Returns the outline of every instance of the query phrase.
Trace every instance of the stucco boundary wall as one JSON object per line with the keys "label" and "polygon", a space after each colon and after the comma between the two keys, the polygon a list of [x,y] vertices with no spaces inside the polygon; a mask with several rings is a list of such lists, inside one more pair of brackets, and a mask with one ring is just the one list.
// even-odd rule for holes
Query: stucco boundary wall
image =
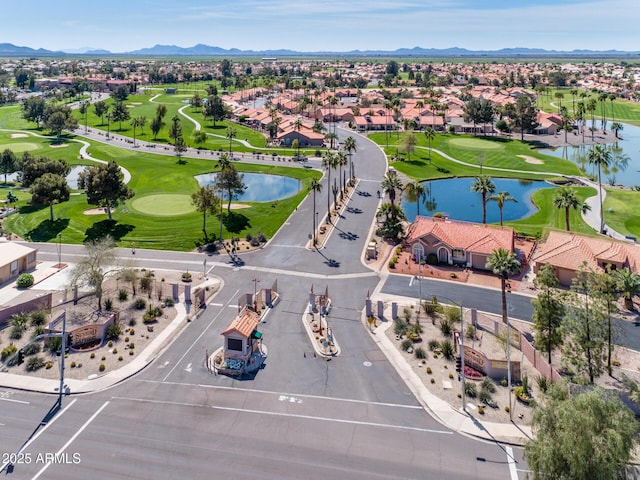
{"label": "stucco boundary wall", "polygon": [[[558,381],[562,378],[558,371],[548,364],[542,353],[535,348],[530,340],[532,340],[531,334],[523,331],[516,325],[520,322],[511,323],[511,328],[518,333],[516,342],[516,336],[512,334],[512,346],[520,350],[527,359],[540,374],[553,381]],[[503,324],[501,316],[472,310],[472,320],[475,324],[477,328],[482,329],[496,335],[502,332],[506,331],[506,325]]]}
{"label": "stucco boundary wall", "polygon": [[50,291],[49,293],[30,299],[24,302],[7,307],[0,310],[0,329],[5,329],[13,315],[18,313],[25,312],[27,313],[39,310],[51,310],[52,306],[52,294]]}

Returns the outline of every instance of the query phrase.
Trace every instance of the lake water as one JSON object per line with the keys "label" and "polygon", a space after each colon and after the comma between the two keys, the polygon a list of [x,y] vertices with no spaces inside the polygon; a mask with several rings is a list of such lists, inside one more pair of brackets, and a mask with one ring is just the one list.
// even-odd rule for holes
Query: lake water
{"label": "lake water", "polygon": [[71,168],[69,175],[67,175],[66,180],[70,188],[75,190],[78,189],[78,178],[81,172],[85,170],[86,166],[75,166]]}
{"label": "lake water", "polygon": [[[255,173],[243,173],[243,181],[247,188],[243,194],[234,198],[234,201],[259,202],[269,202],[289,197],[299,192],[302,187],[302,182],[296,179],[286,176]],[[217,173],[211,173],[195,176],[201,187],[207,185],[214,186]]]}
{"label": "lake water", "polygon": [[[602,177],[602,184],[611,182],[628,186],[640,185],[640,127],[628,124],[623,124],[623,129],[619,134],[622,138],[615,144],[608,145],[614,157],[619,156],[625,156],[629,159],[625,168],[619,168],[618,171],[603,172]],[[561,158],[564,158],[572,161],[581,167],[587,175],[597,176],[597,172],[587,161],[590,146],[569,146],[552,149],[542,149],[538,152]],[[585,132],[585,139],[590,135],[588,128]],[[586,127],[590,127],[591,124],[589,120]]]}
{"label": "lake water", "polygon": [[[469,190],[476,178],[458,178],[454,179],[429,181],[421,183],[431,191],[427,196],[427,201],[422,203],[420,207],[420,215],[429,216],[437,212],[445,213],[452,219],[461,220],[478,223],[482,222],[482,205],[481,194]],[[496,194],[502,191],[508,192],[512,196],[517,199],[517,203],[512,201],[506,202],[503,209],[503,221],[509,221],[521,219],[535,213],[537,209],[531,200],[531,195],[536,191],[542,188],[552,188],[552,186],[542,181],[531,181],[512,179],[491,178],[496,186]],[[487,201],[487,223],[499,223],[499,209],[495,201]],[[416,202],[407,202],[403,195],[402,206],[409,221],[413,222],[417,213]]]}

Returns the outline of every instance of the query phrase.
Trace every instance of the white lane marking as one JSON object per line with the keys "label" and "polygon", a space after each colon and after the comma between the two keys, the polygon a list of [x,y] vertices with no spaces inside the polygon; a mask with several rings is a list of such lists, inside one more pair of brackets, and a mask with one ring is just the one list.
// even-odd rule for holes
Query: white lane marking
{"label": "white lane marking", "polygon": [[[79,429],[63,446],[55,455],[57,457],[66,450],[66,449],[86,428],[106,407],[110,402],[106,401]],[[51,462],[47,462],[42,468],[31,480],[36,480],[51,464]]]}
{"label": "white lane marking", "polygon": [[280,395],[279,397],[279,401],[284,402],[296,403],[300,404],[303,403],[303,400],[294,396]]}
{"label": "white lane marking", "polygon": [[[145,383],[161,383],[168,385],[191,387],[207,388],[234,391],[266,394],[279,395],[292,395],[291,393],[285,392],[280,392],[265,390],[242,388],[224,386],[200,384],[192,384],[181,382],[163,382],[156,380],[138,380],[134,380]],[[422,406],[400,404],[381,402],[375,402],[362,400],[322,396],[318,395],[300,394],[295,393],[296,397],[318,399],[328,401],[333,401],[353,403],[380,406],[384,406],[410,409],[423,410]]]}
{"label": "white lane marking", "polygon": [[[32,443],[43,433],[60,417],[78,400],[74,399],[58,414],[28,441],[15,453],[19,454],[27,448]],[[0,468],[0,473],[2,473],[10,462],[4,462]]]}
{"label": "white lane marking", "polygon": [[513,450],[511,447],[507,446],[506,445],[505,450],[507,454],[507,460],[509,467],[509,471],[511,480],[518,480],[519,478],[516,467],[516,463],[513,455]]}
{"label": "white lane marking", "polygon": [[245,409],[233,407],[211,406],[193,403],[164,401],[158,400],[141,399],[126,397],[112,397],[112,399],[136,402],[189,407],[196,407],[207,408],[217,410],[266,415],[281,417],[304,419],[356,425],[368,426],[421,432],[453,435],[453,431],[436,430],[406,426],[402,426],[373,422],[369,422],[305,415],[275,412],[251,409]]}
{"label": "white lane marking", "polygon": [[[209,323],[206,328],[202,330],[201,334],[197,337],[190,347],[189,347],[178,361],[175,366],[171,369],[163,379],[162,382],[165,382],[166,380],[173,372],[191,350],[207,331],[211,326],[223,312],[222,308],[218,313]],[[239,293],[239,289],[235,290],[237,291],[229,298],[234,298]]]}
{"label": "white lane marking", "polygon": [[238,309],[238,305],[234,305],[230,304],[226,306],[229,308],[231,308]]}
{"label": "white lane marking", "polygon": [[27,401],[25,401],[12,399],[6,398],[0,398],[1,401],[11,402],[14,403],[27,404],[27,405],[31,403]]}
{"label": "white lane marking", "polygon": [[223,306],[223,304],[222,303],[218,303],[212,302],[208,304],[211,306]]}
{"label": "white lane marking", "polygon": [[166,368],[167,364],[168,366],[170,362],[169,361],[165,361],[163,364],[158,366],[159,370],[160,369]]}
{"label": "white lane marking", "polygon": [[412,287],[413,283],[415,277],[413,276],[411,276],[409,283],[409,287]]}

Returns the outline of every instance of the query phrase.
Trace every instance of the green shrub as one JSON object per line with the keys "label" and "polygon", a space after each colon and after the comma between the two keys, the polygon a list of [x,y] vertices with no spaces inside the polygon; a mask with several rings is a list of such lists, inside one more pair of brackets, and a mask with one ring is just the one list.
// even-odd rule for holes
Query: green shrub
{"label": "green shrub", "polygon": [[144,299],[140,298],[136,298],[133,305],[136,310],[142,310],[146,308],[146,302]]}
{"label": "green shrub", "polygon": [[123,289],[119,289],[118,294],[118,300],[122,302],[127,300],[128,298],[128,294],[127,290]]}
{"label": "green shrub", "polygon": [[105,365],[101,363],[99,366],[99,368],[98,368],[100,372],[103,372],[106,368],[106,366]]}
{"label": "green shrub", "polygon": [[129,355],[132,356],[134,355],[134,350],[129,350]]}
{"label": "green shrub", "polygon": [[45,361],[43,358],[39,357],[35,356],[37,357],[32,357],[27,361],[26,366],[26,370],[29,371],[36,371],[45,366]]}
{"label": "green shrub", "polygon": [[47,313],[43,310],[39,310],[32,312],[30,315],[30,322],[32,327],[42,326],[46,323],[47,317]]}
{"label": "green shrub", "polygon": [[104,302],[105,309],[108,311],[112,311],[113,309],[113,300],[110,298],[106,298]]}
{"label": "green shrub", "polygon": [[28,288],[32,286],[34,282],[34,278],[32,274],[24,273],[20,275],[16,281],[16,284],[18,288]]}
{"label": "green shrub", "polygon": [[45,369],[51,369],[53,367],[54,363],[55,362],[49,361],[48,360],[45,364]]}
{"label": "green shrub", "polygon": [[435,384],[435,378],[432,377],[430,380],[431,385],[432,384]]}
{"label": "green shrub", "polygon": [[428,345],[429,350],[432,351],[433,351],[440,348],[440,343],[438,340],[432,339],[433,340],[429,340]]}
{"label": "green shrub", "polygon": [[491,379],[487,378],[484,378],[480,384],[481,390],[486,391],[490,393],[495,393],[496,389],[495,385]]}
{"label": "green shrub", "polygon": [[90,355],[90,358],[93,359],[95,358],[95,354],[93,351]]}
{"label": "green shrub", "polygon": [[175,305],[173,298],[170,297],[166,297],[164,300],[164,304],[168,307],[171,307]]}
{"label": "green shrub", "polygon": [[546,376],[542,375],[537,375],[536,378],[536,383],[538,387],[542,392],[546,393],[548,389],[554,381],[548,379]]}
{"label": "green shrub", "polygon": [[36,326],[31,336],[32,339],[36,337],[45,333],[45,328],[42,326]]}
{"label": "green shrub", "polygon": [[465,334],[467,338],[473,339],[475,336],[475,328],[471,323],[467,325]]}
{"label": "green shrub", "polygon": [[502,387],[506,387],[508,386],[508,382],[507,379],[504,378],[500,380],[500,384]]}
{"label": "green shrub", "polygon": [[508,413],[510,412],[510,409],[508,405],[507,404],[504,408],[504,411]]}
{"label": "green shrub", "polygon": [[440,345],[441,351],[443,355],[446,360],[451,360],[454,358],[455,354],[455,349],[453,344],[450,339],[446,339],[442,341]]}
{"label": "green shrub", "polygon": [[457,274],[455,272],[451,272],[450,274],[450,278],[455,279],[457,278]]}
{"label": "green shrub", "polygon": [[485,411],[483,406],[479,405],[481,406],[478,406],[478,412],[480,415],[484,415]]}
{"label": "green shrub", "polygon": [[39,343],[31,343],[26,346],[22,348],[22,350],[25,356],[30,356],[41,352],[41,347]]}
{"label": "green shrub", "polygon": [[110,340],[108,343],[108,347],[111,348],[112,348],[114,344],[113,341]]}
{"label": "green shrub", "polygon": [[[122,329],[119,323],[115,322],[117,323],[113,323],[107,327],[106,334],[106,338],[110,340],[111,341],[119,339],[119,338],[122,333]],[[114,345],[113,344],[112,341],[110,346]]]}
{"label": "green shrub", "polygon": [[101,361],[105,361],[106,360],[106,356],[102,356],[101,359]]}
{"label": "green shrub", "polygon": [[395,258],[394,258],[389,261],[388,266],[389,268],[394,269],[396,264],[396,262]]}
{"label": "green shrub", "polygon": [[16,346],[12,344],[9,345],[3,348],[0,354],[0,360],[4,361],[5,360],[17,352],[17,350],[18,350]]}
{"label": "green shrub", "polygon": [[401,318],[397,318],[394,322],[394,333],[397,335],[401,336],[405,334],[408,330],[409,326],[407,322]]}
{"label": "green shrub", "polygon": [[459,307],[452,306],[448,306],[445,310],[445,315],[448,320],[453,323],[461,322],[460,321],[461,317],[460,316],[460,311]]}
{"label": "green shrub", "polygon": [[129,344],[129,348],[132,349],[136,348],[135,347],[135,346],[134,342],[130,342]]}
{"label": "green shrub", "polygon": [[248,242],[252,242],[250,241],[253,240],[253,235],[251,233],[247,233],[245,236],[245,240]]}
{"label": "green shrub", "polygon": [[410,347],[411,349],[413,345],[413,344],[412,340],[408,339],[402,340],[401,347],[403,351],[408,351]]}
{"label": "green shrub", "polygon": [[75,368],[76,366],[76,362],[74,361],[73,360],[70,364],[70,368]]}
{"label": "green shrub", "polygon": [[430,265],[435,265],[439,264],[437,255],[434,253],[429,253],[426,258],[426,263]]}
{"label": "green shrub", "polygon": [[113,354],[117,354],[118,352],[117,348],[114,348],[112,351]]}
{"label": "green shrub", "polygon": [[453,328],[452,327],[452,322],[447,318],[443,319],[441,319],[439,323],[439,327],[442,334],[446,336],[450,336],[452,333]]}
{"label": "green shrub", "polygon": [[424,301],[422,305],[425,312],[428,316],[433,318],[436,315],[438,306],[437,303],[430,302],[428,301]]}
{"label": "green shrub", "polygon": [[432,374],[432,370],[431,367],[427,367],[426,369],[426,373],[428,374]]}
{"label": "green shrub", "polygon": [[425,351],[422,347],[419,347],[415,349],[414,354],[417,359],[424,359],[428,356],[427,355]]}
{"label": "green shrub", "polygon": [[136,323],[137,323],[135,318],[131,318],[128,323],[129,326],[132,327],[136,325]]}
{"label": "green shrub", "polygon": [[465,395],[471,398],[475,398],[477,395],[477,387],[476,383],[470,381],[466,381],[464,391],[465,389]]}
{"label": "green shrub", "polygon": [[121,355],[118,357],[118,361],[123,361],[123,357]]}
{"label": "green shrub", "polygon": [[23,330],[21,328],[17,327],[12,327],[9,334],[9,338],[12,340],[17,340],[21,339],[23,334]]}

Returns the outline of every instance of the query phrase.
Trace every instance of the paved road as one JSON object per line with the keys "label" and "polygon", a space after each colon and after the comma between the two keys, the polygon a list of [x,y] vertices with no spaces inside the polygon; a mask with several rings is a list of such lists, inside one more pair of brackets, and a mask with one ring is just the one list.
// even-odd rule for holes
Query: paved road
{"label": "paved road", "polygon": [[[381,151],[366,139],[358,140],[358,151],[354,156],[356,171],[362,178],[346,212],[322,250],[312,251],[303,248],[311,226],[312,199],[306,198],[265,250],[243,255],[244,265],[238,268],[224,255],[138,250],[135,257],[126,248],[116,251],[121,258],[135,261],[139,267],[201,271],[206,257],[208,273],[223,278],[223,288],[210,302],[204,314],[194,322],[149,367],[128,381],[105,392],[64,399],[65,412],[24,450],[33,454],[52,452],[79,453],[81,464],[48,466],[41,478],[127,477],[132,478],[220,477],[269,478],[524,478],[524,461],[511,465],[505,447],[460,436],[439,425],[419,405],[407,387],[362,328],[360,317],[366,294],[376,289],[381,277],[360,262],[378,203],[375,193],[387,165]],[[260,280],[260,287],[277,283],[282,300],[260,327],[270,353],[265,367],[250,381],[209,374],[204,365],[205,354],[222,345],[221,332],[235,316],[238,295],[252,290],[254,277]],[[53,398],[10,391],[0,410],[0,432],[7,441],[3,448],[10,452],[17,451],[53,403]],[[329,361],[315,357],[300,322],[312,284],[317,292],[328,286],[333,305],[329,321],[344,353]],[[16,465],[15,478],[37,478],[43,464]],[[62,261],[76,262],[82,254],[82,246],[63,245]],[[39,258],[57,261],[56,245],[41,244]],[[383,287],[391,292],[394,280],[392,275]]]}

